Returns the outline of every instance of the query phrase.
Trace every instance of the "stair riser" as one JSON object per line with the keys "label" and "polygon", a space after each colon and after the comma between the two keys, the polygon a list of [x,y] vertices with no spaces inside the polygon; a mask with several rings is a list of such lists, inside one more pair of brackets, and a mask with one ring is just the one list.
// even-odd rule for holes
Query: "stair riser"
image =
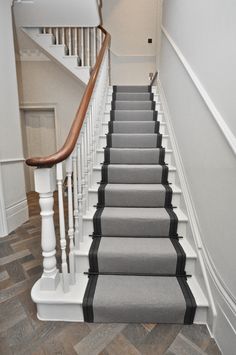
{"label": "stair riser", "polygon": [[[111,110],[111,104],[110,103],[106,103],[105,113],[106,112],[110,112]],[[160,111],[161,111],[162,107],[161,109],[161,104],[157,102],[156,105],[155,110]]]}
{"label": "stair riser", "polygon": [[[83,220],[83,236],[88,236],[93,234],[93,219],[91,218],[84,217]],[[184,237],[186,236],[186,232],[187,222],[185,221],[179,221],[178,223],[178,227],[177,232],[179,236],[183,236]]]}
{"label": "stair riser", "polygon": [[[109,106],[109,109],[105,112],[103,121],[104,123],[108,123],[110,120],[110,112],[111,108]],[[164,117],[162,113],[159,113],[158,116],[158,121],[159,121],[161,122],[159,123],[164,122]]]}
{"label": "stair riser", "polygon": [[[89,270],[89,262],[88,253],[86,256],[83,252],[83,254],[78,253],[80,252],[78,251],[75,257],[76,272],[78,273],[82,273],[88,270]],[[187,255],[186,257],[186,264],[185,269],[188,274],[190,274],[194,273],[195,267],[196,258],[189,258]]]}
{"label": "stair riser", "polygon": [[[95,164],[99,165],[99,164],[104,162],[104,152],[102,148],[104,148],[104,146],[98,151],[97,152],[96,156],[96,160]],[[171,165],[172,165],[172,161],[173,155],[171,152],[165,152],[165,163]]]}
{"label": "stair riser", "polygon": [[36,34],[32,36],[32,39],[36,42],[41,46],[43,47],[47,47],[53,44],[53,36],[50,34]]}
{"label": "stair riser", "polygon": [[50,54],[56,56],[54,57],[59,57],[61,60],[64,56],[65,58],[66,52],[66,47],[62,45],[53,45],[49,46],[47,50],[48,50]]}
{"label": "stair riser", "polygon": [[[91,191],[90,189],[89,194],[89,205],[90,207],[95,206],[98,202],[98,192],[96,191]],[[172,205],[175,206],[179,206],[180,202],[181,194],[179,193],[173,193],[172,198]],[[149,205],[148,207],[150,207]]]}
{"label": "stair riser", "polygon": [[[107,135],[105,134],[110,133],[108,132],[109,130],[108,125],[107,123],[103,123],[102,126],[102,130],[101,135]],[[160,125],[159,133],[165,135],[163,134],[167,134],[166,124],[163,123],[161,124]],[[114,133],[116,133],[115,131]]]}
{"label": "stair riser", "polygon": [[[94,169],[93,171],[92,180],[92,185],[96,185],[97,183],[101,181],[101,170]],[[175,171],[169,171],[168,179],[170,181],[168,182],[175,183],[175,179],[176,173]]]}
{"label": "stair riser", "polygon": [[[107,140],[106,136],[100,136],[99,139],[99,149],[102,149],[107,146]],[[169,137],[167,137],[163,136],[162,139],[162,145],[163,147],[168,149],[170,148],[170,144]]]}

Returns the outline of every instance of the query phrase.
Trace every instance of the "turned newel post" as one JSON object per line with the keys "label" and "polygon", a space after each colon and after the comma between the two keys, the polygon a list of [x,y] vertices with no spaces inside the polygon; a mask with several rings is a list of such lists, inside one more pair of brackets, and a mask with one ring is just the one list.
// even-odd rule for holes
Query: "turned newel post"
{"label": "turned newel post", "polygon": [[35,191],[39,193],[39,202],[41,210],[41,241],[43,260],[43,274],[40,281],[40,286],[42,290],[55,290],[59,282],[59,273],[56,264],[56,240],[53,216],[54,215],[53,206],[54,202],[53,193],[56,188],[55,168],[37,168],[34,173],[35,181]]}

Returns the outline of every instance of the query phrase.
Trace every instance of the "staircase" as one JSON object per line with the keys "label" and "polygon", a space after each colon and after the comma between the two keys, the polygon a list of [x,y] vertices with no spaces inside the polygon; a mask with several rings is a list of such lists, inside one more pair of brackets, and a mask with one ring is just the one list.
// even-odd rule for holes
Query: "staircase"
{"label": "staircase", "polygon": [[[27,159],[27,164],[35,167],[35,186],[40,198],[42,229],[43,275],[32,288],[32,299],[37,304],[38,318],[42,320],[93,322],[123,322],[174,323],[186,324],[206,323],[209,315],[209,304],[203,275],[185,209],[185,204],[180,185],[170,138],[157,87],[145,86],[109,86],[109,34],[102,28],[86,28],[43,27],[23,29],[49,55],[84,83],[88,81],[83,98],[64,146],[53,156]],[[55,227],[53,216],[54,196],[55,190],[58,196],[59,230]],[[62,258],[56,259],[59,250]]]}
{"label": "staircase", "polygon": [[101,48],[104,37],[103,33],[100,28],[94,27],[47,27],[37,28],[23,27],[22,29],[28,37],[30,37],[49,58],[59,64],[77,79],[79,79],[82,83],[87,85],[90,77],[90,72],[96,62],[98,54]]}

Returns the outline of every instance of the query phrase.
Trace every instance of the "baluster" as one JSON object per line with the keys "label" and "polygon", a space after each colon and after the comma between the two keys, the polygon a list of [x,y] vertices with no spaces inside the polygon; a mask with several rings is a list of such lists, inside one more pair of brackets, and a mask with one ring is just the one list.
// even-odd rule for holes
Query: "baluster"
{"label": "baluster", "polygon": [[103,34],[101,30],[99,30],[100,46],[100,50],[101,50],[103,39]]}
{"label": "baluster", "polygon": [[83,217],[82,198],[82,169],[81,150],[81,139],[79,139],[77,146],[77,158],[78,176],[78,195],[79,221],[79,238],[82,243],[83,241]]}
{"label": "baluster", "polygon": [[77,57],[78,53],[78,33],[77,28],[74,28],[74,53]]}
{"label": "baluster", "polygon": [[73,153],[72,159],[73,173],[73,193],[74,213],[74,236],[77,247],[80,248],[79,231],[79,219],[78,200],[78,181],[77,162],[77,152],[76,149]]}
{"label": "baluster", "polygon": [[89,124],[89,148],[90,160],[90,164],[89,185],[91,188],[92,184],[92,177],[94,161],[93,148],[93,138],[92,121],[92,104],[91,104],[89,112],[89,118],[88,116]]}
{"label": "baluster", "polygon": [[73,209],[73,204],[72,183],[72,170],[73,172],[72,163],[72,156],[71,156],[67,159],[66,164],[67,183],[68,195],[68,235],[70,243],[69,257],[70,275],[70,280],[71,284],[75,284],[75,261],[74,256],[75,258],[74,251],[75,247],[74,242],[74,230]]}
{"label": "baluster", "polygon": [[52,34],[52,27],[49,27],[48,29],[48,33],[51,34]]}
{"label": "baluster", "polygon": [[85,184],[84,188],[85,192],[85,211],[87,211],[89,210],[88,195],[88,151],[87,134],[87,117],[84,122],[84,160],[85,166],[84,170],[85,176]]}
{"label": "baluster", "polygon": [[95,26],[93,29],[93,48],[94,54],[93,52],[94,56],[93,61],[93,65],[97,64],[96,63],[97,53],[97,43],[96,39],[97,35],[97,29]]}
{"label": "baluster", "polygon": [[72,36],[71,27],[69,27],[68,32],[68,47],[69,53],[68,53],[70,57],[72,54]]}
{"label": "baluster", "polygon": [[63,26],[61,35],[62,43],[64,46],[65,44],[65,29]]}
{"label": "baluster", "polygon": [[87,28],[87,49],[86,47],[87,51],[87,66],[90,66],[90,28]]}
{"label": "baluster", "polygon": [[43,260],[43,274],[40,281],[40,286],[41,290],[55,290],[60,280],[58,270],[56,264],[56,240],[54,224],[53,215],[54,215],[53,206],[54,201],[53,194],[56,188],[55,175],[55,170],[52,168],[44,168],[42,169],[35,169],[34,173],[35,181],[35,191],[39,193],[39,202],[41,210],[41,241]]}
{"label": "baluster", "polygon": [[69,290],[68,268],[67,262],[66,249],[65,227],[64,203],[63,200],[63,174],[62,163],[58,163],[56,167],[57,182],[58,190],[58,195],[59,217],[60,239],[61,250],[62,268],[62,272],[63,288],[64,292],[68,292]]}
{"label": "baluster", "polygon": [[59,28],[57,28],[59,27],[55,28],[55,44],[59,44]]}
{"label": "baluster", "polygon": [[84,50],[84,28],[81,28],[80,31],[80,45],[81,61],[81,66],[84,66],[85,64],[85,60],[84,55],[85,57]]}
{"label": "baluster", "polygon": [[[91,184],[90,185],[91,180],[90,178],[91,176],[91,169],[90,171],[91,166],[91,162],[90,147],[90,119],[89,121],[90,115],[90,107],[89,109],[85,119],[86,121],[86,134],[87,152],[87,171],[88,169],[87,176],[87,185],[88,191]],[[89,202],[87,205],[87,206],[89,210]],[[88,196],[87,197],[88,199]]]}
{"label": "baluster", "polygon": [[81,169],[81,173],[82,177],[81,181],[82,189],[82,209],[84,215],[86,212],[86,201],[85,184],[85,140],[84,127],[83,130],[81,133]]}
{"label": "baluster", "polygon": [[44,26],[43,29],[42,33],[45,34],[47,33],[46,28]]}

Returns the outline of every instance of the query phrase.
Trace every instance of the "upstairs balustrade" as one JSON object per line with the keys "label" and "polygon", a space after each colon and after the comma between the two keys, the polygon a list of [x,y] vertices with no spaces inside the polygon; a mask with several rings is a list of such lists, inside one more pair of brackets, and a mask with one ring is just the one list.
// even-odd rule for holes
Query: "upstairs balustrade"
{"label": "upstairs balustrade", "polygon": [[[96,54],[96,63],[94,67],[79,108],[64,146],[56,153],[48,157],[30,158],[25,162],[30,166],[35,166],[35,189],[39,194],[39,200],[41,211],[41,240],[43,260],[43,272],[40,282],[40,290],[55,290],[61,281],[64,292],[69,292],[70,288],[76,281],[75,258],[75,251],[81,248],[82,243],[86,243],[83,234],[83,216],[88,210],[88,191],[92,184],[92,171],[95,161],[102,119],[105,109],[107,92],[109,85],[109,57],[108,53],[110,40],[110,35],[103,29],[72,29],[46,28],[45,32],[52,32],[55,36],[57,43],[63,42],[69,49],[69,54],[73,55],[79,52],[80,41],[77,39],[87,35],[87,42],[91,40],[90,34],[94,33],[94,43],[93,62]],[[57,189],[58,196],[59,226],[60,244],[57,246],[54,221],[54,193]],[[57,268],[56,251],[59,247],[61,251],[61,266]],[[100,43],[98,47],[98,33],[102,33],[99,37]],[[83,60],[89,60],[84,54]]]}
{"label": "upstairs balustrade", "polygon": [[105,34],[100,27],[86,27],[45,27],[40,30],[42,34],[53,34],[54,44],[57,45],[65,45],[66,51],[66,56],[78,56],[78,66],[84,66],[93,67],[96,63],[97,57],[101,49]]}

